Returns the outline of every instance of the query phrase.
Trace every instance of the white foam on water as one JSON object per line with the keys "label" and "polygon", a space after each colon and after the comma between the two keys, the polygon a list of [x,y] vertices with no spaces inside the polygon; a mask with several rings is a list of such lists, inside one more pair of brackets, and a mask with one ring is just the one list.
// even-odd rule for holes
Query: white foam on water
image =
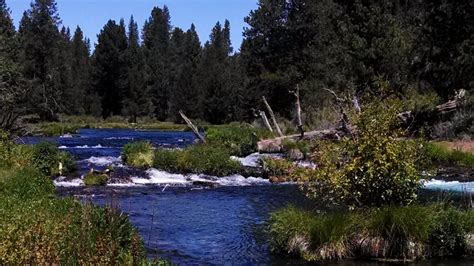
{"label": "white foam on water", "polygon": [[427,180],[424,184],[425,189],[436,190],[443,190],[448,191],[463,192],[474,193],[474,182],[469,182],[449,181],[445,181],[433,179],[428,181]]}
{"label": "white foam on water", "polygon": [[98,145],[92,146],[85,145],[79,146],[70,147],[66,146],[59,146],[59,149],[103,149],[108,148],[110,147],[105,147],[99,144]]}
{"label": "white foam on water", "polygon": [[73,138],[73,135],[69,134],[65,134],[59,137],[60,138]]}
{"label": "white foam on water", "polygon": [[232,156],[231,159],[232,159],[239,162],[244,166],[249,167],[257,167],[261,166],[261,160],[264,158],[284,158],[284,154],[262,154],[257,152],[249,155],[245,157],[240,157]]}
{"label": "white foam on water", "polygon": [[84,184],[83,180],[78,178],[79,179],[75,179],[68,181],[64,181],[60,179],[62,178],[58,178],[58,179],[53,181],[54,185],[57,187],[77,187],[84,186]]}
{"label": "white foam on water", "polygon": [[132,140],[135,138],[131,137],[108,137],[104,139],[108,140]]}
{"label": "white foam on water", "polygon": [[84,160],[82,161],[85,162],[96,165],[101,166],[108,166],[113,165],[120,166],[122,162],[121,156],[117,157],[110,156],[98,157],[94,157],[94,156]]}
{"label": "white foam on water", "polygon": [[243,186],[262,185],[269,185],[270,181],[267,179],[260,178],[254,177],[250,177],[246,178],[240,175],[231,175],[233,176],[222,177],[224,178],[220,178],[215,182],[222,186]]}
{"label": "white foam on water", "polygon": [[146,172],[149,178],[143,178],[133,177],[131,181],[135,184],[144,185],[172,185],[191,186],[195,182],[201,182],[223,186],[246,186],[257,185],[270,184],[269,180],[261,178],[252,177],[246,178],[240,175],[233,175],[224,177],[220,177],[201,175],[192,174],[190,175],[174,174],[159,170],[155,169],[151,169]]}
{"label": "white foam on water", "polygon": [[143,185],[148,184],[155,184],[159,185],[164,184],[185,185],[189,183],[189,182],[185,176],[180,174],[173,174],[162,171],[155,169],[151,169],[146,171],[146,172],[149,177],[147,180],[147,178],[143,178],[133,177],[131,181],[135,184],[139,184]]}

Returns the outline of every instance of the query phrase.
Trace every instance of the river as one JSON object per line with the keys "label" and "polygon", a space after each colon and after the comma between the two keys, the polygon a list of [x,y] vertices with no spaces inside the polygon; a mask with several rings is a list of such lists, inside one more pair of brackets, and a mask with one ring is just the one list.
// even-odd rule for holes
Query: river
{"label": "river", "polygon": [[[149,257],[162,257],[177,264],[246,265],[279,264],[287,265],[302,264],[302,261],[293,260],[274,255],[270,251],[267,243],[266,224],[270,212],[290,204],[309,208],[313,205],[301,193],[295,185],[272,185],[266,180],[257,177],[248,179],[238,176],[232,176],[217,180],[219,187],[210,189],[192,185],[192,180],[199,180],[208,177],[175,175],[156,170],[146,172],[147,177],[139,176],[133,177],[131,183],[118,183],[99,188],[85,188],[80,178],[56,180],[57,193],[62,196],[72,196],[101,205],[110,204],[116,206],[129,215],[131,221],[138,229],[143,237]],[[120,158],[121,148],[128,142],[138,140],[148,140],[157,147],[172,148],[183,148],[196,141],[191,132],[138,131],[125,129],[81,129],[77,135],[54,138],[24,137],[23,141],[28,144],[46,141],[55,142],[59,147],[72,153],[77,160],[80,173],[86,173],[90,168],[101,169],[111,165],[117,168],[124,168]],[[425,186],[430,189],[444,188],[454,191],[474,191],[474,185],[470,183],[432,181]],[[474,265],[468,260],[443,260],[416,263],[419,265]],[[362,261],[343,261],[331,265],[383,265],[382,263]]]}

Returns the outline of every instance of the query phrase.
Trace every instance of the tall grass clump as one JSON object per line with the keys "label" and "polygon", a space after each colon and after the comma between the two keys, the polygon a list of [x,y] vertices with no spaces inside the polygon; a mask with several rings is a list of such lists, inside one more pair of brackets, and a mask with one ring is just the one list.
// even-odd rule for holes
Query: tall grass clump
{"label": "tall grass clump", "polygon": [[156,149],[153,166],[158,169],[185,174],[189,173],[213,175],[216,176],[224,176],[238,173],[242,167],[240,163],[230,158],[230,152],[225,147],[204,144],[200,145],[193,145],[184,150],[178,150]]}
{"label": "tall grass clump", "polygon": [[430,257],[461,256],[467,254],[467,236],[474,230],[473,226],[474,218],[472,210],[462,211],[451,206],[441,205],[427,206],[387,207],[348,212],[316,213],[300,210],[293,207],[289,207],[275,212],[271,215],[269,231],[270,235],[270,244],[272,251],[301,257],[307,260],[330,260],[354,257],[408,260]]}
{"label": "tall grass clump", "polygon": [[154,153],[152,143],[145,141],[140,141],[138,142],[132,142],[125,145],[123,149],[122,156],[123,161],[129,165],[138,168],[150,168],[153,164]]}

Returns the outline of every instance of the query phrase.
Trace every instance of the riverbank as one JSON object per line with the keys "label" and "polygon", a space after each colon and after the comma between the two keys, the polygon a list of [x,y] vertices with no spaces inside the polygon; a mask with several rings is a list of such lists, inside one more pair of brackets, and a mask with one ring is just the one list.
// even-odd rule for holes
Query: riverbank
{"label": "riverbank", "polygon": [[3,135],[0,141],[0,191],[3,195],[0,199],[0,264],[120,264],[124,265],[147,264],[160,264],[160,261],[148,261],[141,238],[137,231],[130,223],[127,216],[113,207],[107,206],[103,208],[99,208],[88,202],[83,203],[71,198],[56,198],[55,193],[55,188],[50,176],[59,174],[63,171],[72,170],[61,167],[65,155],[54,146],[25,147],[14,144]]}

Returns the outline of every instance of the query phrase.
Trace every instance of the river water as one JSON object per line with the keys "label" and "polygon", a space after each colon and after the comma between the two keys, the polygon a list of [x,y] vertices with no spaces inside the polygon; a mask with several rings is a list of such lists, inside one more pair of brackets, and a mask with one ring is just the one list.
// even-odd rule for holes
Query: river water
{"label": "river water", "polygon": [[[257,177],[248,179],[238,176],[232,176],[217,180],[211,177],[175,175],[156,170],[149,170],[145,176],[132,177],[129,183],[110,184],[106,187],[96,188],[85,188],[80,178],[68,179],[56,181],[58,195],[72,196],[101,205],[110,204],[116,206],[129,215],[131,221],[138,229],[143,237],[148,254],[151,258],[160,257],[167,259],[177,264],[246,265],[278,264],[283,265],[303,264],[303,262],[274,255],[269,250],[266,230],[269,213],[290,204],[308,208],[315,205],[304,197],[295,185],[272,185],[266,180]],[[110,165],[124,169],[120,158],[121,148],[128,142],[138,140],[148,140],[157,147],[172,148],[182,148],[193,143],[195,139],[191,132],[180,132],[141,131],[117,129],[98,130],[94,129],[82,129],[77,135],[54,138],[27,137],[22,140],[28,144],[46,140],[55,143],[62,149],[67,150],[76,157],[81,174],[87,172],[90,168],[102,169]],[[464,191],[474,191],[473,183],[445,182],[433,180],[426,185],[429,189],[448,189],[455,192]],[[444,260],[418,263],[416,265],[473,265],[472,261],[462,260]],[[218,188],[205,188],[192,185],[192,181],[202,179],[216,181]],[[360,261],[342,261],[329,265],[383,265],[383,263]],[[254,164],[256,155],[241,160],[245,163]]]}

